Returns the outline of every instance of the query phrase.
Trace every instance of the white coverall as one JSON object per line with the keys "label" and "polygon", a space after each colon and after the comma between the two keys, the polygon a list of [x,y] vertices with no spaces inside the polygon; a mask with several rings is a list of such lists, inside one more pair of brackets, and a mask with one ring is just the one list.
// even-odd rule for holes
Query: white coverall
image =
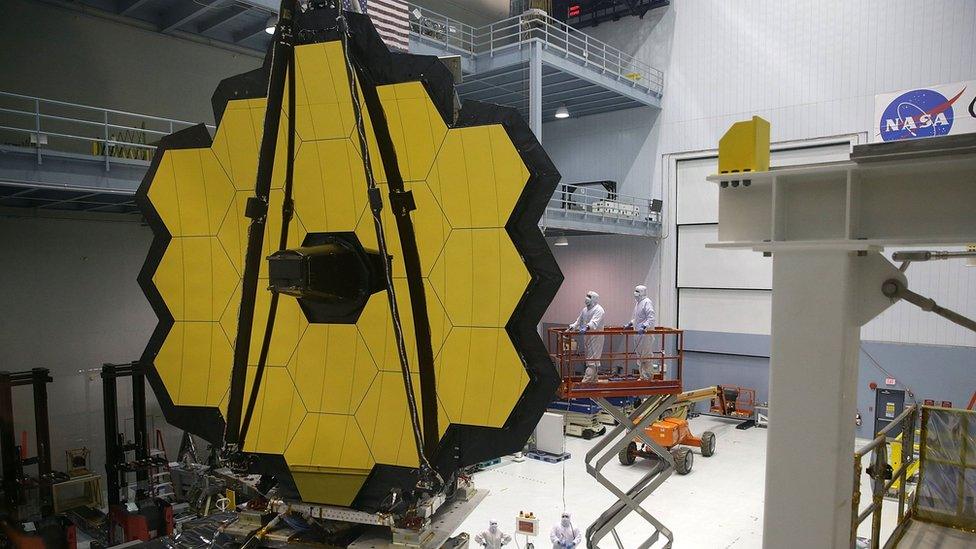
{"label": "white coverall", "polygon": [[585,333],[582,337],[586,363],[586,367],[582,382],[596,382],[601,357],[604,345],[604,335],[587,335],[586,331],[602,331],[604,327],[604,308],[598,303],[599,295],[590,291],[587,295],[587,303],[581,311],[576,321],[569,326],[569,330],[579,330]]}
{"label": "white coverall", "polygon": [[659,373],[659,363],[651,358],[657,349],[657,343],[655,334],[645,334],[640,332],[653,329],[656,323],[655,312],[651,300],[644,294],[643,296],[635,296],[637,302],[634,309],[630,326],[639,332],[635,339],[636,345],[636,353],[639,358],[639,373],[641,379],[651,379],[653,373]]}
{"label": "white coverall", "polygon": [[553,545],[553,549],[571,549],[575,548],[581,543],[582,539],[580,530],[574,527],[571,523],[568,517],[564,517],[559,524],[553,527],[551,531],[550,538]]}
{"label": "white coverall", "polygon": [[475,536],[475,542],[484,547],[491,549],[499,549],[504,545],[508,544],[512,539],[509,535],[504,533],[497,527],[497,523],[492,522],[489,527],[489,529]]}

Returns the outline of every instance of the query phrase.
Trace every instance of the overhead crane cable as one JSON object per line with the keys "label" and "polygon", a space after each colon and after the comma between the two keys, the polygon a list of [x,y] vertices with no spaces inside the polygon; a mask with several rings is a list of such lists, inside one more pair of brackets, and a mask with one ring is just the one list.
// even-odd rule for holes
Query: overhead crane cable
{"label": "overhead crane cable", "polygon": [[[387,297],[391,313],[392,323],[411,424],[417,451],[421,482],[442,480],[430,464],[426,450],[435,446],[438,439],[436,394],[430,386],[432,398],[424,401],[424,411],[426,432],[421,429],[420,416],[414,392],[394,284],[392,261],[388,253],[382,218],[382,200],[373,171],[357,82],[357,75],[362,82],[362,90],[390,189],[390,198],[398,228],[414,318],[415,337],[424,398],[428,393],[423,386],[425,369],[429,367],[430,378],[433,382],[433,362],[430,344],[430,329],[422,287],[419,297],[415,295],[415,283],[420,280],[419,258],[409,213],[414,208],[397,198],[412,200],[409,194],[403,192],[403,182],[400,176],[382,108],[379,103],[375,86],[369,82],[367,73],[354,61],[349,42],[350,34],[346,18],[340,14],[338,26],[364,170],[371,214],[377,239],[378,249],[383,261]],[[430,357],[429,363],[424,361],[424,346]],[[428,421],[432,414],[433,422]]]}
{"label": "overhead crane cable", "polygon": [[240,448],[241,415],[247,375],[248,357],[252,333],[261,258],[273,172],[274,161],[288,61],[287,52],[291,49],[292,19],[294,15],[296,0],[281,0],[278,25],[273,38],[267,100],[255,182],[254,196],[248,199],[244,213],[250,219],[241,285],[241,303],[238,313],[237,331],[234,343],[230,390],[224,434],[224,445]]}
{"label": "overhead crane cable", "polygon": [[[287,49],[288,61],[288,116],[286,168],[284,186],[284,195],[282,203],[282,220],[278,247],[279,251],[286,250],[289,226],[293,216],[294,208],[292,196],[294,172],[296,123],[295,118],[296,68],[294,46]],[[272,291],[266,325],[254,380],[242,423],[239,438],[239,447],[243,449],[262,382],[274,329],[279,296],[278,292]]]}
{"label": "overhead crane cable", "polygon": [[562,512],[565,513],[566,511],[566,462],[567,460],[562,460],[562,488],[561,492],[562,500]]}

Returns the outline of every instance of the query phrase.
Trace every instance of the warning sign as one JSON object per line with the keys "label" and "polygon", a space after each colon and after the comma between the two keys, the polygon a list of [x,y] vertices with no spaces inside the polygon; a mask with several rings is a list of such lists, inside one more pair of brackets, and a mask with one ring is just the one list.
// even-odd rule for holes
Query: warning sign
{"label": "warning sign", "polygon": [[888,402],[885,406],[885,418],[894,418],[896,408],[895,403]]}

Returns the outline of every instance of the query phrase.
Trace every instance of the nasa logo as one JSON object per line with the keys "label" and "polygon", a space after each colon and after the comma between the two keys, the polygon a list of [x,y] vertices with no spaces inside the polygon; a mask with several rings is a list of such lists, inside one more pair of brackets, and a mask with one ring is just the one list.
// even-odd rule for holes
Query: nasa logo
{"label": "nasa logo", "polygon": [[952,105],[964,92],[965,88],[950,100],[935,90],[923,89],[913,90],[900,95],[893,100],[883,112],[880,122],[880,133],[883,141],[891,141],[914,138],[947,135],[952,127],[954,116]]}

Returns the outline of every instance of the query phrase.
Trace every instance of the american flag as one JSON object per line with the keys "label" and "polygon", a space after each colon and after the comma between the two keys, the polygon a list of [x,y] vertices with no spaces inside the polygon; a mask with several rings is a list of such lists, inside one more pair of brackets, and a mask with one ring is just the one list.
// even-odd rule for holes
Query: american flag
{"label": "american flag", "polygon": [[368,14],[383,41],[391,48],[405,51],[409,50],[409,16],[407,3],[399,0],[342,0],[344,10]]}

